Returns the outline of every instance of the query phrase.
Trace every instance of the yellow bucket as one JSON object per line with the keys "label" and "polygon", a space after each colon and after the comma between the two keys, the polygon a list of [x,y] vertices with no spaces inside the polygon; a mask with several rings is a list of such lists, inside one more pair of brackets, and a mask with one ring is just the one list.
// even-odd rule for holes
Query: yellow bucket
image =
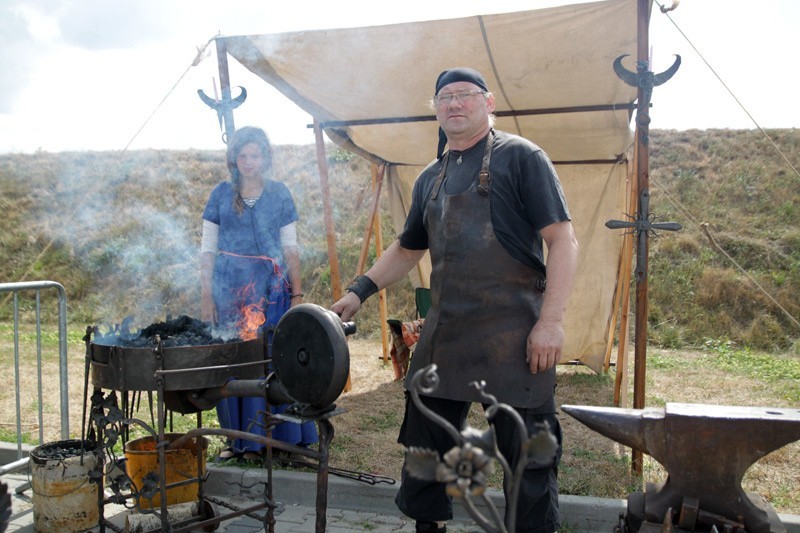
{"label": "yellow bucket", "polygon": [[[208,440],[202,437],[202,450],[199,449],[196,439],[188,440],[178,448],[166,450],[166,484],[169,485],[204,476],[206,469],[206,450],[208,446]],[[125,446],[126,470],[137,490],[141,492],[144,486],[146,475],[157,483],[160,478],[159,459],[155,437],[148,436],[128,442]],[[190,502],[198,498],[198,481],[168,488],[166,492],[167,505]],[[155,495],[151,499],[144,496],[138,496],[139,507],[143,509],[159,508],[161,504],[160,491],[157,484]],[[174,433],[165,435],[166,442],[171,443],[184,435]],[[201,467],[198,473],[198,452],[201,457]]]}

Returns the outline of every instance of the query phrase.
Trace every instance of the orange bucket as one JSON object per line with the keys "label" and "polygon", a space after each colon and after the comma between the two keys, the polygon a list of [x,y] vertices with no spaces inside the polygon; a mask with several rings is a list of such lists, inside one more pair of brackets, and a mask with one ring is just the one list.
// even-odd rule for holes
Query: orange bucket
{"label": "orange bucket", "polygon": [[[169,485],[204,476],[206,471],[206,452],[208,445],[207,439],[201,438],[202,450],[195,439],[190,439],[178,448],[165,450],[166,463],[167,505],[190,502],[197,499],[199,486],[197,481],[173,487]],[[137,490],[141,492],[146,478],[160,480],[159,456],[155,437],[148,436],[128,442],[125,446],[126,470]],[[151,499],[140,495],[138,499],[138,506],[143,509],[159,508],[161,504],[159,489]],[[166,442],[171,443],[184,435],[174,433],[165,435]],[[201,457],[201,467],[198,473],[198,453]]]}

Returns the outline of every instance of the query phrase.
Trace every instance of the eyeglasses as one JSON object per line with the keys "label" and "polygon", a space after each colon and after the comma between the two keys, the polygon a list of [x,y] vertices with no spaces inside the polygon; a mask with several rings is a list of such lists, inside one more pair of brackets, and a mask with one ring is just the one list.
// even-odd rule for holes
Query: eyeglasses
{"label": "eyeglasses", "polygon": [[487,94],[481,90],[474,89],[472,90],[467,90],[454,93],[436,95],[433,99],[437,105],[448,105],[452,102],[460,103],[470,98],[479,94]]}

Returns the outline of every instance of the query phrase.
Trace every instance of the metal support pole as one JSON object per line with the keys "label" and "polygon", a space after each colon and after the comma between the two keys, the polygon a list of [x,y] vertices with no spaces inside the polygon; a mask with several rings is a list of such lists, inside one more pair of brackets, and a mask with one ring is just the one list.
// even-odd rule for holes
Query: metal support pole
{"label": "metal support pole", "polygon": [[[649,247],[647,231],[639,231],[637,236],[639,255],[637,263],[635,320],[634,349],[634,377],[633,408],[642,409],[645,405],[646,364],[647,354],[648,288],[648,257]],[[637,94],[636,139],[636,163],[638,198],[637,211],[640,217],[649,215],[641,210],[649,197],[649,98],[645,97],[644,87],[640,83]],[[638,0],[637,65],[645,65],[649,63],[649,0]],[[643,474],[643,454],[642,450],[632,449],[632,471],[639,475]]]}
{"label": "metal support pole", "polygon": [[[218,69],[220,81],[221,97],[221,102],[231,102],[231,97],[230,78],[227,57],[227,47],[225,39],[217,38],[215,41],[217,52]],[[225,131],[225,143],[232,139],[235,129],[232,108],[229,106],[221,106],[221,112],[223,116]]]}
{"label": "metal support pole", "polygon": [[[653,223],[649,208],[649,126],[650,122],[649,107],[653,88],[666,82],[671,78],[680,66],[680,56],[676,56],[674,64],[662,74],[654,74],[650,69],[648,56],[649,42],[648,28],[650,15],[650,0],[638,0],[637,41],[637,68],[635,73],[626,70],[622,65],[625,55],[618,57],[614,63],[614,69],[618,76],[629,85],[637,87],[637,104],[635,142],[635,167],[638,190],[635,221],[607,221],[606,226],[612,229],[628,228],[634,230],[637,238],[636,289],[634,352],[634,391],[633,406],[637,409],[643,408],[645,403],[648,302],[648,237],[651,230],[662,230],[675,231],[681,228],[678,223]],[[641,476],[643,467],[643,454],[641,450],[632,449],[632,471]]]}

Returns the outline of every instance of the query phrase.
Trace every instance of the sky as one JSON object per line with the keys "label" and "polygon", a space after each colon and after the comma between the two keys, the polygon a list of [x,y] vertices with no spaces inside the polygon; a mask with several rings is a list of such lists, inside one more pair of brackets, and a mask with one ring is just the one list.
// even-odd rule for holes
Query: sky
{"label": "sky", "polygon": [[[198,88],[213,97],[218,76],[214,44],[207,46],[208,56],[195,66],[190,66],[201,49],[216,35],[235,35],[377,25],[534,9],[564,2],[545,0],[486,0],[377,2],[373,0],[307,1],[279,2],[263,0],[0,0],[0,145],[0,153],[160,149],[219,149],[223,147],[217,115],[198,99]],[[796,96],[799,84],[797,31],[800,27],[800,3],[796,0],[683,0],[666,17],[655,5],[650,28],[653,72],[661,72],[671,65],[674,53],[682,55],[683,64],[674,78],[654,91],[651,129],[754,128],[800,128],[800,108]],[[252,124],[262,126],[275,144],[313,144],[312,117],[235,62],[230,60],[231,85],[247,87],[248,101],[235,112],[236,125]],[[658,0],[669,6],[673,0]]]}

